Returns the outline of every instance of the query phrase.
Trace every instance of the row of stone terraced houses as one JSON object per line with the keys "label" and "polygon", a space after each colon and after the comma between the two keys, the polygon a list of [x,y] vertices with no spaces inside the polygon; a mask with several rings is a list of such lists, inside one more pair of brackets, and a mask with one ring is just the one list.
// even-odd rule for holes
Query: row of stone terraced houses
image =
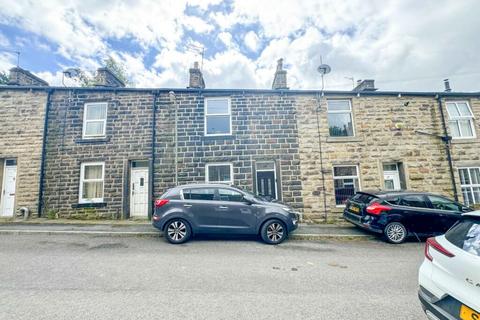
{"label": "row of stone terraced houses", "polygon": [[339,218],[344,200],[358,190],[377,189],[406,189],[427,191],[454,197],[471,205],[480,202],[480,93],[432,92],[385,92],[374,89],[372,80],[363,81],[352,91],[288,90],[285,72],[279,62],[271,90],[231,89],[206,89],[199,66],[190,69],[190,86],[185,89],[146,89],[128,88],[107,69],[97,70],[97,86],[87,88],[53,87],[26,70],[15,68],[10,71],[10,84],[0,87],[0,210],[1,216],[11,216],[27,209],[33,217],[40,216],[126,218],[151,215],[153,200],[174,185],[198,182],[219,182],[232,184],[289,204],[302,211],[306,221],[319,221]]}

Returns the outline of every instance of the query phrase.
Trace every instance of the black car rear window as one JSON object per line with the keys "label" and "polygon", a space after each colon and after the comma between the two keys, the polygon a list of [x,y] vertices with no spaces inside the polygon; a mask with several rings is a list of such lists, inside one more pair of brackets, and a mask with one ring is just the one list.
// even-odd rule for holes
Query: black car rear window
{"label": "black car rear window", "polygon": [[215,193],[215,189],[213,188],[193,188],[191,189],[184,189],[183,192],[184,199],[189,200],[214,200]]}
{"label": "black car rear window", "polygon": [[357,193],[350,199],[356,202],[362,203],[366,204],[372,202],[370,201],[377,197],[375,197],[375,196],[363,193]]}
{"label": "black car rear window", "polygon": [[453,244],[463,250],[480,257],[480,219],[467,218],[466,220],[460,221],[453,226],[445,235],[446,239]]}
{"label": "black car rear window", "polygon": [[424,196],[422,195],[405,195],[400,198],[399,203],[400,205],[405,206],[421,208],[428,208],[428,206]]}

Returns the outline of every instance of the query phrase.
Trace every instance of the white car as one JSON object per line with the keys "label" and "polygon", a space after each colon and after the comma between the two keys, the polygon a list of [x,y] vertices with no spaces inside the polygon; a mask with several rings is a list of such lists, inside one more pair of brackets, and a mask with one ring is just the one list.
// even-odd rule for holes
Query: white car
{"label": "white car", "polygon": [[480,320],[480,210],[461,215],[462,219],[453,226],[443,235],[428,239],[425,246],[425,259],[419,270],[419,298],[426,314],[429,319],[457,319]]}

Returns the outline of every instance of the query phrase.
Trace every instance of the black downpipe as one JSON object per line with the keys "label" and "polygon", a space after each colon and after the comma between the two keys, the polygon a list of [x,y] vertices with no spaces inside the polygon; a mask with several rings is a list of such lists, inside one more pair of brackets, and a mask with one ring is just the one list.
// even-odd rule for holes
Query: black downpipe
{"label": "black downpipe", "polygon": [[153,95],[152,112],[152,131],[151,154],[151,158],[150,171],[149,169],[150,174],[149,185],[151,192],[150,191],[149,212],[149,218],[151,218],[153,214],[153,205],[155,194],[154,183],[155,159],[155,155],[156,147],[155,149],[156,133],[156,102],[160,93],[157,89],[156,91],[152,91]]}
{"label": "black downpipe", "polygon": [[326,223],[328,219],[327,212],[327,201],[326,196],[325,181],[325,177],[323,163],[323,155],[322,146],[321,135],[320,124],[319,113],[321,105],[321,100],[320,102],[317,94],[317,107],[315,108],[317,124],[318,137],[319,153],[321,180],[322,178],[322,189],[323,199],[324,219]]}
{"label": "black downpipe", "polygon": [[47,140],[48,122],[48,118],[50,106],[51,101],[50,100],[53,89],[47,90],[47,99],[45,109],[43,133],[42,147],[41,156],[39,186],[39,192],[37,210],[38,217],[42,217],[43,201],[43,187],[44,183],[46,151]]}
{"label": "black downpipe", "polygon": [[451,155],[450,144],[451,137],[448,134],[446,122],[442,104],[441,97],[437,96],[436,100],[437,99],[439,107],[444,135],[442,139],[444,143],[449,167],[454,196],[455,201],[458,201],[458,193],[454,173],[453,163]]}

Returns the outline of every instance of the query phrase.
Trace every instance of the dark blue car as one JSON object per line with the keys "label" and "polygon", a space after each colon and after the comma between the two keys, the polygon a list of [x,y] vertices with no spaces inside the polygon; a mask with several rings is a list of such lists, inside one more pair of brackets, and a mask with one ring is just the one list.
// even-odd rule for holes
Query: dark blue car
{"label": "dark blue car", "polygon": [[271,244],[278,244],[285,240],[289,233],[298,227],[299,214],[284,204],[269,202],[250,193],[231,186],[219,184],[193,184],[180,186],[170,189],[155,202],[155,211],[153,217],[153,225],[164,233],[165,237],[170,243],[177,244],[186,242],[195,234],[231,234],[260,235],[264,242]]}

